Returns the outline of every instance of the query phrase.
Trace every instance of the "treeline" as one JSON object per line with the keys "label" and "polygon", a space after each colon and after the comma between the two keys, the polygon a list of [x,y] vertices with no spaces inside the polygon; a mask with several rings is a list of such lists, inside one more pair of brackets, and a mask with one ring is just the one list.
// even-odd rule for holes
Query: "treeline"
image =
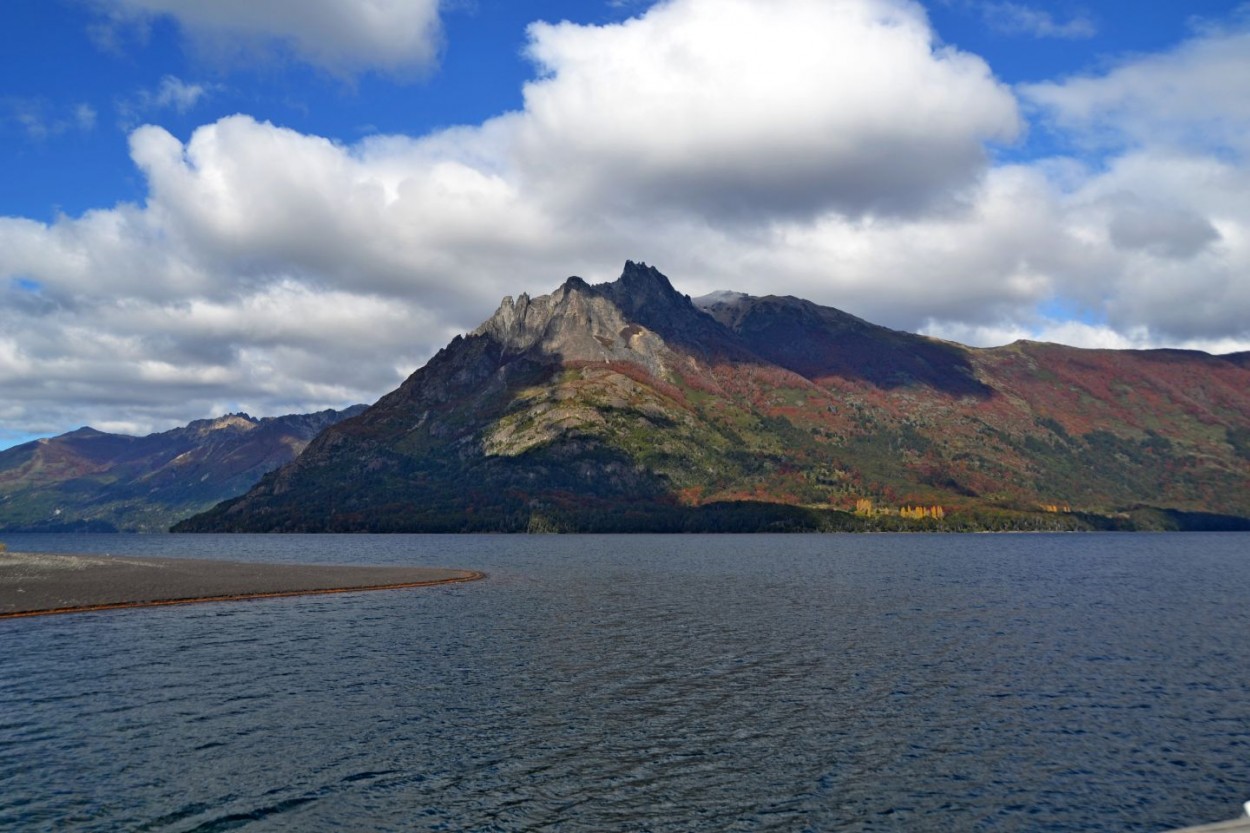
{"label": "treeline", "polygon": [[1250,530],[1250,519],[1145,508],[1109,516],[1076,512],[1059,514],[989,507],[943,513],[943,517],[898,512],[867,515],[833,509],[824,509],[754,501],[734,501],[691,506],[654,502],[578,506],[538,501],[503,506],[466,508],[445,503],[438,505],[396,502],[364,510],[314,514],[290,505],[281,517],[266,515],[264,528],[247,523],[222,524],[219,516],[210,528],[202,528],[194,519],[178,525],[173,531],[388,533],[756,533],[817,532],[1028,532],[1190,530]]}

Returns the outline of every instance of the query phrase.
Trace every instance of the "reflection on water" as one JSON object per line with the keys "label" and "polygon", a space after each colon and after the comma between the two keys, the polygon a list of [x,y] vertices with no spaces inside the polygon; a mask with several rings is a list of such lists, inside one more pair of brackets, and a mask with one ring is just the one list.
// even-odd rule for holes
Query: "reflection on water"
{"label": "reflection on water", "polygon": [[7,536],[10,548],[225,557],[251,560],[431,564],[488,570],[485,582],[417,590],[86,614],[0,622],[0,830],[403,830],[1152,831],[1230,817],[1250,794],[1250,546],[1250,535],[1195,535],[454,537],[422,536]]}

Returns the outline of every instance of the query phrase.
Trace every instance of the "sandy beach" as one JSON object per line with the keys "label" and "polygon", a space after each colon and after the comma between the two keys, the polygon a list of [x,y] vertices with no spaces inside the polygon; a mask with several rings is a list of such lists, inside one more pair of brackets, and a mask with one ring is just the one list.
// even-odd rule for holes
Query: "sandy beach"
{"label": "sandy beach", "polygon": [[297,595],[407,588],[477,580],[485,575],[475,571],[421,567],[261,564],[214,560],[0,552],[0,618],[213,601],[228,601]]}

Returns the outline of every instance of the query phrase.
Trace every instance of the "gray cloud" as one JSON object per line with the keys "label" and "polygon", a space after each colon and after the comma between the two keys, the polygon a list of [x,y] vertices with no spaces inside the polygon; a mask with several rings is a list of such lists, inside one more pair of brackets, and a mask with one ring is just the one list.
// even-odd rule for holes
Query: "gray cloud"
{"label": "gray cloud", "polygon": [[1192,212],[1164,206],[1148,206],[1135,199],[1117,209],[1109,224],[1110,239],[1120,249],[1143,251],[1165,258],[1186,260],[1194,257],[1220,238],[1219,233],[1208,219]]}
{"label": "gray cloud", "polygon": [[253,60],[272,52],[275,46],[286,48],[294,58],[344,76],[371,70],[397,75],[428,69],[437,62],[442,40],[438,0],[247,0],[218,0],[188,3],[183,0],[98,0],[108,22],[96,26],[95,38],[104,48],[119,49],[118,27],[146,27],[153,16],[172,16],[200,51],[227,64],[243,56]]}

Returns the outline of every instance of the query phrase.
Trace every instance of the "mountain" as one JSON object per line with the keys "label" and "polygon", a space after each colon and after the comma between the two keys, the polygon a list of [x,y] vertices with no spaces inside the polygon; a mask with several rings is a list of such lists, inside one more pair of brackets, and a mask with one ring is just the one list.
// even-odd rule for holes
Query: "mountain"
{"label": "mountain", "polygon": [[242,414],[233,414],[144,437],[109,434],[88,427],[50,439],[41,439],[0,452],[0,531],[163,531],[176,521],[246,491],[266,473],[294,459],[315,436],[328,427],[365,409],[363,405],[344,410],[258,419]]}
{"label": "mountain", "polygon": [[1024,341],[993,349],[978,349],[889,329],[798,298],[720,292],[692,302],[653,267],[628,262],[618,281],[593,286],[574,276],[549,296],[508,298],[476,331],[456,339],[370,409],[323,432],[295,461],[267,475],[252,490],[176,527],[185,531],[318,531],[920,529],[1250,528],[1250,363],[1245,355],[1215,356],[1195,352],[1086,350]]}

